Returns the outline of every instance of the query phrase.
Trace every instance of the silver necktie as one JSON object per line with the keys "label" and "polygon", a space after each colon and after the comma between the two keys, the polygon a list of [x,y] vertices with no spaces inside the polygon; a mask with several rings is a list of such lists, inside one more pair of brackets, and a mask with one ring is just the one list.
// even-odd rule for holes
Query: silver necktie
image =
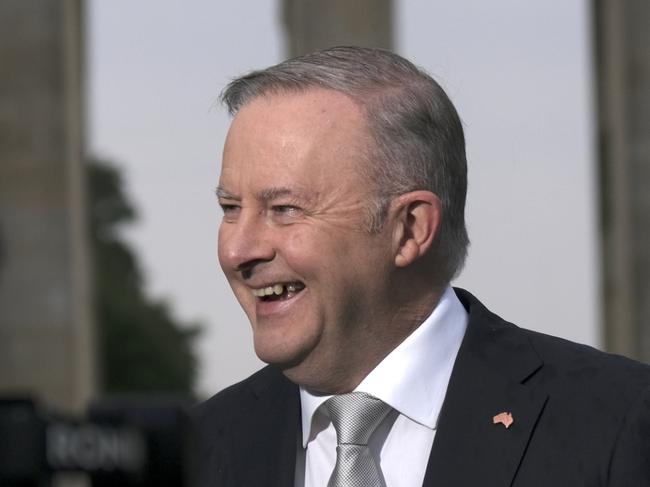
{"label": "silver necktie", "polygon": [[337,434],[337,452],[336,465],[328,483],[328,487],[379,487],[384,486],[379,468],[371,454],[367,445],[369,439],[374,431],[391,409],[389,405],[370,395],[360,392],[351,393],[332,397],[325,404]]}

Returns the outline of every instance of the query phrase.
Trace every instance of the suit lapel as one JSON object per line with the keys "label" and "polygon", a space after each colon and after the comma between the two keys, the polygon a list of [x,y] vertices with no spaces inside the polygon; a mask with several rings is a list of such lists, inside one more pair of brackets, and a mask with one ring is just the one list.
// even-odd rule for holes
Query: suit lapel
{"label": "suit lapel", "polygon": [[[541,367],[541,361],[526,339],[513,325],[507,324],[484,308],[472,295],[457,289],[457,293],[470,314],[468,329],[457,358],[447,391],[425,477],[424,486],[443,486],[476,485],[500,487],[511,485],[537,420],[547,399],[546,392],[524,385],[525,381]],[[511,412],[514,421],[508,429],[502,424],[493,424],[493,417],[502,412]]]}

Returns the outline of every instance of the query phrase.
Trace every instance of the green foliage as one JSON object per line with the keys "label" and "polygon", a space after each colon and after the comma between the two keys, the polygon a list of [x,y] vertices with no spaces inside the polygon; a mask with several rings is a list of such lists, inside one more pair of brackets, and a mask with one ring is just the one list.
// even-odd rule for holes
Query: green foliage
{"label": "green foliage", "polygon": [[178,323],[174,320],[168,306],[163,302],[152,301],[143,290],[143,279],[135,254],[121,238],[119,232],[121,226],[135,221],[136,213],[123,191],[122,181],[118,170],[109,164],[98,160],[92,160],[87,164],[91,231],[94,266],[96,320],[99,332],[100,369],[103,391],[109,393],[157,392],[191,394],[196,374],[197,362],[192,349],[192,341],[201,329],[196,325]]}

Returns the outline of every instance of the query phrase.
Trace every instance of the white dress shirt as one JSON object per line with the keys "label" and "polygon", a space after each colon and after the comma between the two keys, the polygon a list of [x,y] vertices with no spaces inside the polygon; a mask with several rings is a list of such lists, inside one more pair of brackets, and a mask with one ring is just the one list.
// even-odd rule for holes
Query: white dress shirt
{"label": "white dress shirt", "polygon": [[[467,326],[468,315],[451,287],[447,287],[440,301],[430,316],[367,375],[355,390],[365,392],[382,400],[394,409],[382,422],[371,437],[368,446],[383,473],[386,487],[413,487],[422,485],[429,456],[435,435],[438,419],[455,359]],[[296,468],[296,487],[326,487],[336,461],[336,432],[324,408],[319,407],[331,396],[314,394],[300,387],[302,419],[302,448],[298,448]]]}

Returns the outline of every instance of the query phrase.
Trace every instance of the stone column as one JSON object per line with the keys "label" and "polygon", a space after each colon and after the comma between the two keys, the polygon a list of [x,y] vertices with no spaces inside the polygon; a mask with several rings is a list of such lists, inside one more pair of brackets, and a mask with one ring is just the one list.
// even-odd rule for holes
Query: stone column
{"label": "stone column", "polygon": [[90,287],[84,198],[82,80],[82,0],[3,0],[0,4],[0,393],[4,396],[30,396],[41,400],[48,405],[66,411],[81,411],[94,390],[95,372]]}
{"label": "stone column", "polygon": [[391,49],[393,41],[392,28],[392,0],[284,0],[284,19],[287,35],[287,55],[292,57],[336,45],[357,45],[365,47],[377,47]]}
{"label": "stone column", "polygon": [[600,174],[601,179],[605,326],[605,342],[608,350],[650,362],[650,28],[650,3],[645,0],[596,0],[594,4],[595,20],[596,62],[598,87]]}

